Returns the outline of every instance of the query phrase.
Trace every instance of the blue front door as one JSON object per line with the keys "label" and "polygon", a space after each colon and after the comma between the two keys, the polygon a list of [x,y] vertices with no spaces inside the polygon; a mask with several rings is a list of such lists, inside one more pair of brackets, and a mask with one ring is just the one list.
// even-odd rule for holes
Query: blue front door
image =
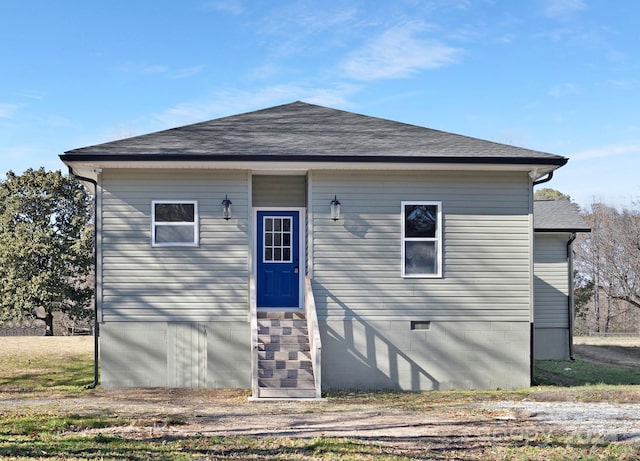
{"label": "blue front door", "polygon": [[300,282],[299,237],[299,211],[258,211],[257,216],[257,307],[262,308],[299,308]]}

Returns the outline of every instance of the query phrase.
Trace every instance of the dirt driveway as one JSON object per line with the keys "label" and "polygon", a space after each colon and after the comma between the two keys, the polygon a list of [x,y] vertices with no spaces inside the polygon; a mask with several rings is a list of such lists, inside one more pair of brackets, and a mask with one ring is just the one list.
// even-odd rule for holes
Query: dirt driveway
{"label": "dirt driveway", "polygon": [[617,367],[636,369],[640,369],[640,348],[637,337],[616,337],[612,338],[588,337],[577,337],[574,341],[574,354],[577,359],[584,360],[603,365],[613,365]]}
{"label": "dirt driveway", "polygon": [[[507,442],[514,437],[531,438],[546,434],[578,435],[628,443],[640,444],[640,391],[634,388],[629,394],[633,397],[626,404],[624,398],[616,398],[617,404],[599,396],[584,403],[585,394],[575,394],[565,389],[534,393],[528,399],[512,393],[512,400],[493,401],[494,396],[476,398],[432,397],[408,399],[405,406],[375,394],[329,398],[327,402],[289,402],[285,401],[249,402],[247,391],[225,390],[126,389],[97,389],[79,397],[48,396],[43,398],[14,398],[9,394],[0,395],[0,409],[17,408],[23,411],[110,415],[127,422],[123,426],[83,431],[87,433],[102,433],[137,439],[156,439],[165,437],[214,436],[282,436],[311,438],[319,436],[343,437],[386,444],[413,452],[421,450],[475,450],[479,452]],[[600,349],[600,355],[607,350],[611,355],[605,359],[610,365],[615,353],[622,365],[633,366],[627,348],[622,356],[617,349]],[[589,348],[577,347],[576,354],[586,359]],[[629,353],[637,353],[637,347]]]}
{"label": "dirt driveway", "polygon": [[320,436],[347,437],[364,441],[374,441],[406,449],[450,450],[457,447],[475,447],[481,449],[502,443],[513,437],[531,438],[544,434],[578,435],[628,443],[640,443],[640,403],[625,404],[518,400],[440,403],[413,410],[393,408],[384,402],[377,402],[374,394],[370,399],[331,399],[326,402],[248,402],[246,392],[205,390],[132,389],[107,390],[98,389],[91,397],[38,399],[14,401],[10,399],[0,400],[0,409],[6,405],[19,405],[23,411],[64,411],[85,415],[90,414],[111,415],[133,421],[125,426],[88,430],[84,433],[101,433],[136,439],[200,436],[300,437],[311,438]]}

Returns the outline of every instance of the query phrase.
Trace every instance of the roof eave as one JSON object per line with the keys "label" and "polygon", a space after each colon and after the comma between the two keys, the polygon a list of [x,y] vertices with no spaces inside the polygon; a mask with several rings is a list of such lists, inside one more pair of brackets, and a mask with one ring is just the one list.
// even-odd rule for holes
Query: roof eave
{"label": "roof eave", "polygon": [[577,232],[587,232],[587,233],[591,232],[591,228],[570,227],[572,228],[534,228],[535,233],[536,232],[545,233],[556,233]]}
{"label": "roof eave", "polygon": [[170,153],[148,154],[87,154],[67,152],[59,156],[63,162],[86,162],[129,161],[134,162],[147,161],[151,162],[158,161],[225,161],[248,162],[264,161],[271,162],[293,162],[380,163],[423,163],[462,164],[477,163],[481,164],[528,165],[534,164],[560,167],[566,164],[569,159],[562,157],[542,158],[528,157],[463,156],[457,157],[425,156],[390,156],[368,155],[233,155],[211,154],[174,154]]}

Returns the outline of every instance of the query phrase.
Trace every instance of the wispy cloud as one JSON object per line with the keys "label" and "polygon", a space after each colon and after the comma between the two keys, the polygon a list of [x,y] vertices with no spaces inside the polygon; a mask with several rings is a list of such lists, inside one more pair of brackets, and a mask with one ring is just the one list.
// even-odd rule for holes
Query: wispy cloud
{"label": "wispy cloud", "polygon": [[366,81],[380,79],[406,78],[421,70],[438,68],[455,62],[460,50],[446,45],[434,40],[420,38],[419,34],[428,28],[422,23],[408,23],[398,25],[385,31],[382,35],[372,40],[362,48],[351,54],[340,66],[347,76],[353,79]]}
{"label": "wispy cloud", "polygon": [[169,74],[170,77],[176,79],[187,78],[200,73],[204,68],[203,64],[190,67],[173,70]]}
{"label": "wispy cloud", "polygon": [[546,0],[543,7],[543,14],[548,17],[554,19],[562,19],[568,16],[588,8],[584,0]]}
{"label": "wispy cloud", "polygon": [[497,42],[503,44],[509,44],[513,42],[515,38],[515,35],[511,33],[507,33],[503,35],[499,37],[498,36]]}
{"label": "wispy cloud", "polygon": [[202,8],[209,10],[222,11],[220,12],[228,13],[234,15],[239,15],[244,12],[244,8],[241,0],[219,0],[217,1],[210,1],[202,3]]}
{"label": "wispy cloud", "polygon": [[636,143],[612,145],[590,150],[579,152],[571,156],[571,159],[580,160],[584,160],[598,158],[615,157],[632,154],[636,155],[640,154],[640,142]]}
{"label": "wispy cloud", "polygon": [[29,91],[23,91],[17,94],[20,96],[28,99],[35,100],[41,100],[47,95],[44,92],[36,90],[33,90]]}
{"label": "wispy cloud", "polygon": [[22,106],[22,104],[0,103],[0,119],[13,119],[16,113]]}
{"label": "wispy cloud", "polygon": [[171,68],[165,65],[157,64],[139,63],[131,62],[123,65],[117,69],[119,72],[126,73],[148,75],[166,75],[167,77],[177,79],[190,77],[201,72],[205,67],[201,65],[197,65],[189,67],[179,68]]}
{"label": "wispy cloud", "polygon": [[338,28],[345,25],[352,25],[358,14],[357,8],[352,6],[336,6],[329,3],[321,8],[311,8],[307,2],[294,2],[290,4],[283,3],[281,7],[275,8],[261,20],[259,25],[261,33],[269,35],[294,37],[292,39],[299,40],[295,37],[307,36],[329,30],[335,34]]}
{"label": "wispy cloud", "polygon": [[31,146],[8,146],[2,153],[2,157],[6,159],[16,160],[17,159],[23,159],[34,156],[36,154],[42,154],[42,149]]}
{"label": "wispy cloud", "polygon": [[117,70],[124,73],[149,74],[160,74],[164,73],[168,71],[168,67],[163,65],[152,64],[142,63],[129,62],[119,67]]}
{"label": "wispy cloud", "polygon": [[579,94],[580,90],[578,86],[572,83],[564,83],[553,86],[548,92],[549,95],[556,98],[564,97],[565,96]]}
{"label": "wispy cloud", "polygon": [[139,121],[138,125],[144,124],[140,131],[164,129],[203,121],[222,116],[254,110],[265,107],[301,100],[311,103],[332,106],[347,106],[347,96],[358,91],[359,87],[355,85],[347,84],[336,85],[335,87],[308,87],[304,85],[292,84],[283,84],[248,90],[233,89],[220,91],[207,97],[201,98],[197,101],[187,101],[157,113],[151,114],[143,120]]}
{"label": "wispy cloud", "polygon": [[610,87],[621,88],[634,88],[638,85],[638,81],[634,79],[610,79],[605,82],[606,85]]}
{"label": "wispy cloud", "polygon": [[321,8],[310,7],[309,2],[277,3],[273,5],[282,5],[273,9],[256,23],[256,30],[259,35],[272,37],[263,43],[269,56],[281,59],[292,56],[303,55],[307,56],[311,53],[343,46],[346,39],[358,26],[358,9],[352,6],[334,5],[329,2]]}

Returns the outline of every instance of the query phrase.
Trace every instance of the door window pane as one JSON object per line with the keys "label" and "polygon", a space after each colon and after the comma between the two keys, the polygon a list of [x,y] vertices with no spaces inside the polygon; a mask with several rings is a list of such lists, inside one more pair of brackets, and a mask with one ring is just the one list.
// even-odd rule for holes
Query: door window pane
{"label": "door window pane", "polygon": [[292,217],[271,217],[265,216],[263,219],[263,262],[291,262],[291,239]]}

